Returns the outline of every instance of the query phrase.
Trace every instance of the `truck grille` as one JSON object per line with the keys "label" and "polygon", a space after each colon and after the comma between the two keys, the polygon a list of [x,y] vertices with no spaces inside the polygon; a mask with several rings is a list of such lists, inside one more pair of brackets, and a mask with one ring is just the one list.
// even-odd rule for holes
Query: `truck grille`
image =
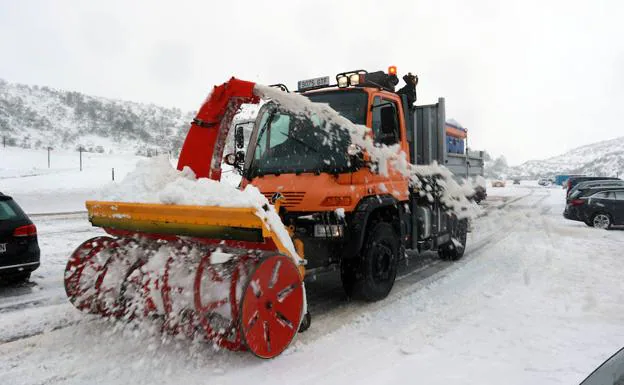
{"label": "truck grille", "polygon": [[[300,204],[305,196],[305,192],[279,192],[284,196],[285,200],[282,201],[282,206],[286,208],[291,208],[296,206]],[[271,203],[271,199],[275,192],[263,192],[263,194]]]}

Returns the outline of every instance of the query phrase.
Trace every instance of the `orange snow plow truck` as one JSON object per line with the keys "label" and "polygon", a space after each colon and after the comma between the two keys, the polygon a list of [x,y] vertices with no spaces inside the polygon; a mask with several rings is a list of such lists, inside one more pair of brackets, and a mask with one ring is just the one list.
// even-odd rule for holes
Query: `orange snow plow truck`
{"label": "orange snow plow truck", "polygon": [[[351,71],[337,74],[335,84],[330,84],[329,77],[300,81],[297,93],[290,93],[284,85],[266,87],[233,78],[214,89],[193,120],[179,157],[178,171],[189,166],[199,178],[220,180],[222,162],[234,167],[242,176],[241,188],[250,184],[257,187],[272,205],[264,204],[260,214],[257,208],[93,201],[86,202],[90,222],[110,234],[85,241],[70,257],[65,271],[65,290],[71,302],[80,310],[123,320],[158,319],[164,332],[205,339],[220,347],[235,351],[246,350],[262,358],[273,358],[283,352],[297,334],[310,326],[304,287],[305,279],[326,271],[339,270],[345,292],[351,297],[371,301],[383,299],[391,292],[397,273],[397,265],[404,259],[426,251],[436,251],[442,259],[456,260],[462,257],[466,245],[467,221],[444,200],[444,175],[411,175],[391,161],[385,170],[370,153],[378,150],[402,155],[403,168],[422,169],[435,162],[447,166],[455,178],[469,178],[483,173],[483,153],[452,154],[450,158],[446,149],[444,99],[433,105],[415,106],[415,81],[406,75],[406,86],[395,92],[398,79],[395,66],[384,72]],[[255,104],[262,102],[247,144],[241,126],[234,128],[235,153],[223,155],[233,118],[243,104]],[[305,95],[307,104],[325,107],[352,128],[347,131],[335,121],[324,125],[320,123],[325,117],[307,106],[296,105]],[[271,212],[279,214],[283,232],[268,220]],[[365,136],[353,136],[353,126],[365,129]]]}

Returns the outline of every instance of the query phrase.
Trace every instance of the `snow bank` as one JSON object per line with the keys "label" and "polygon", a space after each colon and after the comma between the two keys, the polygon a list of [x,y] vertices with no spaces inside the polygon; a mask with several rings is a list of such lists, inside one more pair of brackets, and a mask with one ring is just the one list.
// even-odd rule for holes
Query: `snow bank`
{"label": "snow bank", "polygon": [[399,150],[398,145],[388,146],[375,144],[370,135],[370,128],[362,125],[357,125],[340,115],[328,105],[323,103],[314,103],[304,96],[292,93],[287,93],[277,88],[256,84],[253,92],[263,99],[270,99],[283,107],[288,111],[309,117],[315,116],[327,123],[325,127],[336,125],[348,131],[352,143],[366,151],[370,156],[372,161],[377,164],[378,172],[382,175],[388,175],[389,165],[409,179],[412,186],[432,193],[460,218],[475,216],[480,210],[477,205],[465,198],[474,194],[474,188],[469,182],[465,182],[461,185],[456,182],[452,173],[445,167],[437,164],[425,165],[414,165],[408,162],[406,154]]}
{"label": "snow bank", "polygon": [[205,178],[197,178],[193,171],[186,166],[181,172],[172,166],[166,156],[159,156],[138,163],[136,169],[128,174],[120,183],[111,184],[102,190],[98,199],[108,201],[155,203],[174,205],[195,205],[229,207],[248,207],[257,209],[255,213],[279,238],[297,263],[300,259],[286,230],[274,208],[255,186],[249,185],[242,191],[228,184]]}
{"label": "snow bank", "polygon": [[249,186],[244,190],[239,190],[227,184],[206,178],[197,178],[193,171],[186,166],[182,172],[174,169],[165,155],[138,162],[135,170],[128,174],[121,183],[111,184],[102,190],[99,199],[103,200],[129,202],[158,203],[177,205],[203,205],[233,207],[257,207],[258,203],[268,203],[265,197],[253,186]]}

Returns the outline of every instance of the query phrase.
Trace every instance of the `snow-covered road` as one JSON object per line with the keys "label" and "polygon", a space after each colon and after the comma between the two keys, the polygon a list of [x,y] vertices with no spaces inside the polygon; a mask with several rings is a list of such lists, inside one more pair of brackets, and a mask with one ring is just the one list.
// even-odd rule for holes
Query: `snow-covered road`
{"label": "snow-covered road", "polygon": [[271,361],[260,361],[249,354],[215,350],[209,345],[185,341],[172,341],[152,331],[137,331],[78,313],[65,300],[62,285],[62,273],[68,254],[83,240],[100,233],[80,215],[38,218],[43,266],[33,275],[33,284],[18,288],[0,288],[0,341],[9,341],[0,344],[0,384],[180,384],[323,384],[353,382],[360,384],[398,383],[449,384],[576,384],[624,343],[624,298],[621,267],[624,243],[624,231],[599,231],[562,218],[563,190],[522,186],[500,190],[492,189],[487,214],[475,221],[465,258],[455,263],[440,262],[414,263],[404,269],[388,300],[372,304],[346,301],[335,276],[329,276],[307,286],[314,319],[311,330],[301,334],[285,354]]}

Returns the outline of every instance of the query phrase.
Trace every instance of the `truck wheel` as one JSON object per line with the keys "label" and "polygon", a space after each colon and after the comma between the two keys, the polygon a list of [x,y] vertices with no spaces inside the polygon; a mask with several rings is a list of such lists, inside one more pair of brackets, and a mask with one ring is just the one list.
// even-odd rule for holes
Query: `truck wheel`
{"label": "truck wheel", "polygon": [[456,261],[463,257],[467,239],[468,221],[465,219],[461,219],[453,218],[450,223],[451,229],[450,231],[451,241],[439,248],[439,254],[442,259],[447,260]]}
{"label": "truck wheel", "polygon": [[385,298],[392,289],[396,276],[400,242],[392,225],[385,222],[379,222],[370,227],[366,236],[367,240],[358,258],[351,260],[343,260],[341,267],[341,275],[343,286],[348,296],[369,301],[376,301]]}

